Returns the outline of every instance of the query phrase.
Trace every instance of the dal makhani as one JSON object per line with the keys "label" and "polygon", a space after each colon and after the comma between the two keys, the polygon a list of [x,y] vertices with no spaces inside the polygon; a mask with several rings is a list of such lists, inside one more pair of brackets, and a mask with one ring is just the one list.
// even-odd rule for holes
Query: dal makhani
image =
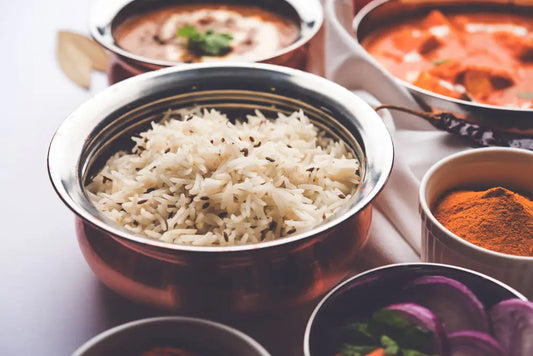
{"label": "dal makhani", "polygon": [[274,53],[296,41],[299,35],[299,25],[290,19],[256,6],[209,4],[184,4],[160,9],[127,19],[114,30],[114,37],[117,45],[130,52],[148,58],[176,62],[186,62],[219,61],[223,60],[254,61],[271,57]]}

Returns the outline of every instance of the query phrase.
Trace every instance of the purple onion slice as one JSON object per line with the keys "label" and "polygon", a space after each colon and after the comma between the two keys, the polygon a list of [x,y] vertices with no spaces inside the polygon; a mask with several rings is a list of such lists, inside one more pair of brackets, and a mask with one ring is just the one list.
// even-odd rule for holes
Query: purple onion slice
{"label": "purple onion slice", "polygon": [[460,331],[449,334],[448,339],[450,350],[450,356],[508,356],[503,350],[500,344],[491,336],[485,333],[467,330],[468,331]]}
{"label": "purple onion slice", "polygon": [[438,317],[430,310],[420,305],[412,303],[402,303],[388,306],[386,309],[395,311],[405,318],[409,322],[414,325],[433,332],[433,349],[430,351],[435,354],[442,355],[447,354],[448,349],[447,340],[447,336],[442,324]]}
{"label": "purple onion slice", "polygon": [[516,299],[510,299],[501,302],[491,308],[489,314],[495,338],[500,342],[503,348],[509,356],[529,356],[533,355],[533,303]]}
{"label": "purple onion slice", "polygon": [[447,333],[450,333],[463,330],[472,330],[489,333],[489,327],[488,318],[483,305],[470,289],[460,282],[443,276],[424,276],[409,283],[405,291],[404,299],[421,305],[427,308],[437,315],[441,321]]}

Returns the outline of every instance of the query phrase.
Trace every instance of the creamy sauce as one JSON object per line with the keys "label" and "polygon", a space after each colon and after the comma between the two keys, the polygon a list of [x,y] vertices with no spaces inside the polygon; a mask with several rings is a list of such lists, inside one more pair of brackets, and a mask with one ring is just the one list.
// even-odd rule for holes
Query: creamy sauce
{"label": "creamy sauce", "polygon": [[[129,52],[149,58],[177,62],[219,61],[223,60],[250,61],[265,59],[272,56],[276,51],[293,43],[299,37],[299,28],[297,24],[290,20],[262,8],[250,6],[205,4],[197,5],[188,4],[165,8],[131,18],[118,26],[114,32],[114,38],[118,45]],[[201,34],[211,29],[218,33],[227,33],[232,35],[231,50],[223,56],[209,56],[197,57],[188,51],[186,39],[177,37],[176,33],[178,29],[186,25],[193,25]]]}
{"label": "creamy sauce", "polygon": [[533,108],[533,19],[520,15],[488,13],[470,13],[445,15],[435,10],[423,18],[413,19],[377,32],[371,35],[363,41],[363,47],[395,76],[428,90],[450,97],[494,105],[528,108]]}

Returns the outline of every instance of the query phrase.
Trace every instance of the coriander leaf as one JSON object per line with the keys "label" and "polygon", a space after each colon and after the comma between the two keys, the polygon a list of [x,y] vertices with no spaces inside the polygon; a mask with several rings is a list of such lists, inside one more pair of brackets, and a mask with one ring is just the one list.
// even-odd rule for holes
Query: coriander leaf
{"label": "coriander leaf", "polygon": [[450,59],[439,59],[441,60],[436,60],[431,63],[437,66],[447,63],[451,61]]}
{"label": "coriander leaf", "polygon": [[384,351],[386,355],[397,355],[399,351],[400,350],[398,345],[396,342],[386,335],[382,335],[381,338],[381,343],[384,348]]}
{"label": "coriander leaf", "polygon": [[427,354],[416,350],[407,349],[403,349],[400,351],[402,351],[401,355],[404,356],[431,356]]}
{"label": "coriander leaf", "polygon": [[193,37],[197,37],[200,35],[199,33],[194,26],[190,25],[184,25],[177,30],[176,35],[179,37],[187,37],[191,38]]}
{"label": "coriander leaf", "polygon": [[379,340],[379,335],[375,335],[375,330],[373,330],[369,324],[365,323],[360,323],[356,322],[348,325],[344,328],[345,333],[355,340],[375,342],[376,344]]}
{"label": "coriander leaf", "polygon": [[400,314],[395,311],[386,309],[381,309],[373,314],[372,318],[376,322],[376,326],[378,326],[382,335],[388,335],[394,338],[402,347],[406,347],[414,349],[427,350],[431,349],[434,335],[432,331],[422,328],[411,323]]}
{"label": "coriander leaf", "polygon": [[379,346],[358,346],[349,344],[345,344],[342,346],[341,355],[344,356],[364,356],[380,348]]}
{"label": "coriander leaf", "polygon": [[230,43],[233,38],[231,35],[223,33],[219,34],[213,32],[209,33],[208,31],[204,42],[200,44],[202,49],[206,54],[214,56],[221,55],[229,52],[230,48]]}
{"label": "coriander leaf", "polygon": [[524,99],[533,99],[533,92],[520,92],[515,95],[518,97]]}
{"label": "coriander leaf", "polygon": [[228,53],[231,49],[230,44],[233,38],[232,34],[224,33],[216,33],[214,30],[210,29],[203,33],[199,33],[192,25],[186,25],[177,30],[177,37],[186,37],[188,40],[188,49],[194,54],[198,56],[219,56]]}
{"label": "coriander leaf", "polygon": [[405,318],[397,312],[393,310],[385,309],[385,308],[377,311],[372,315],[372,319],[376,322],[396,329],[404,329],[410,327],[411,323]]}

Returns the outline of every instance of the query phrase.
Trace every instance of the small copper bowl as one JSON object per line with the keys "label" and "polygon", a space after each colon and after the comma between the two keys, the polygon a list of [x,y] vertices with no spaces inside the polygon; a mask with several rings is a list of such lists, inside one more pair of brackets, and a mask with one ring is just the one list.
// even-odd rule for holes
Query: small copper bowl
{"label": "small copper bowl", "polygon": [[[356,262],[356,254],[366,242],[371,220],[371,202],[383,187],[390,173],[393,160],[392,140],[380,117],[362,100],[342,87],[317,76],[293,69],[265,64],[192,64],[144,74],[114,85],[95,96],[70,115],[57,131],[51,143],[48,158],[48,168],[52,183],[59,196],[76,215],[76,229],[80,245],[87,262],[102,282],[118,293],[133,300],[164,308],[210,315],[247,313],[292,306],[310,301],[319,296],[341,280]],[[189,107],[193,105],[212,107],[239,118],[257,108],[270,116],[277,112],[290,113],[301,108],[314,124],[333,137],[344,140],[361,162],[362,182],[342,213],[309,231],[289,237],[264,243],[225,247],[201,247],[170,244],[132,234],[101,214],[88,199],[84,188],[88,180],[105,162],[110,155],[122,149],[131,148],[131,136],[148,128],[151,121],[159,119],[167,109]]]}
{"label": "small copper bowl", "polygon": [[[430,111],[434,110],[451,112],[469,121],[500,131],[515,132],[533,137],[533,109],[527,109],[483,104],[447,97],[418,87],[408,82],[392,76],[362,47],[361,43],[370,34],[383,28],[384,24],[393,24],[428,12],[432,9],[438,9],[444,12],[457,11],[496,11],[501,13],[520,14],[529,15],[533,21],[533,3],[525,1],[515,0],[506,1],[498,0],[435,0],[415,1],[393,0],[375,0],[366,5],[362,10],[358,12],[353,21],[353,28],[355,36],[354,48],[367,63],[363,71],[371,72],[379,83],[382,91],[396,87],[403,90],[396,90],[398,96],[411,95],[424,110]],[[381,93],[371,93],[380,99],[384,98]],[[403,105],[406,101],[397,103],[387,102],[389,104]]]}
{"label": "small copper bowl", "polygon": [[89,27],[91,35],[94,39],[114,55],[108,71],[108,80],[112,84],[133,76],[146,72],[171,66],[183,64],[178,62],[167,61],[144,57],[127,51],[118,46],[114,38],[113,33],[117,26],[135,15],[160,7],[191,3],[197,4],[202,2],[211,4],[215,3],[259,6],[293,19],[300,27],[300,35],[294,43],[273,53],[268,58],[261,58],[256,62],[268,63],[286,66],[298,69],[305,69],[307,63],[309,44],[322,26],[323,18],[322,6],[318,0],[307,0],[303,1],[291,0],[266,0],[259,2],[251,0],[176,0],[172,1],[166,0],[121,0],[115,1],[111,4],[105,0],[98,2],[91,12]]}

